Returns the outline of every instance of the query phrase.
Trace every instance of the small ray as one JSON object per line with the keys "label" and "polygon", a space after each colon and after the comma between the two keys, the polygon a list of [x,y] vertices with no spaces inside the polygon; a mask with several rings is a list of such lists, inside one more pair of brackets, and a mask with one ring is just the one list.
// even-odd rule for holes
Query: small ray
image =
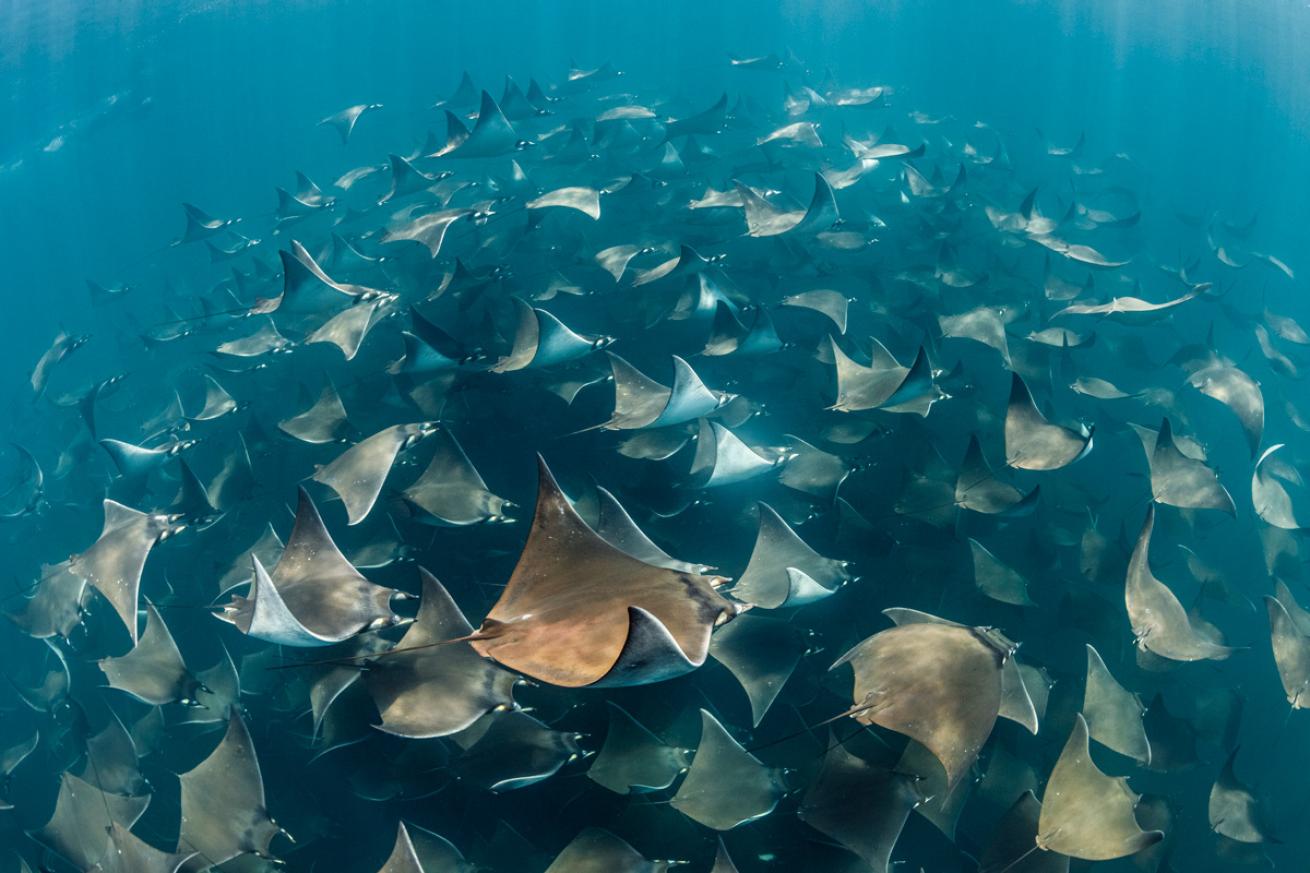
{"label": "small ray", "polygon": [[510,502],[492,493],[451,432],[443,428],[434,434],[433,439],[437,446],[431,460],[420,477],[403,492],[404,499],[417,510],[411,517],[422,523],[441,526],[462,526],[487,522],[496,523],[514,521],[508,514],[515,506]]}
{"label": "small ray", "polygon": [[326,381],[318,400],[308,409],[278,423],[279,430],[303,442],[317,444],[343,441],[350,430],[347,414],[337,391],[331,381]]}
{"label": "small ray", "polygon": [[531,368],[541,368],[576,360],[596,350],[605,348],[614,341],[609,337],[591,337],[578,334],[566,326],[557,318],[544,310],[533,308],[518,298],[512,298],[517,316],[517,327],[512,351],[491,368],[493,372],[508,372]]}
{"label": "small ray", "polygon": [[608,704],[609,721],[604,743],[587,772],[590,779],[608,790],[621,795],[658,791],[668,788],[687,767],[690,754],[685,750],[667,745],[611,700]]}
{"label": "small ray", "polygon": [[442,643],[468,636],[473,628],[440,582],[425,569],[419,568],[422,587],[419,613],[395,647],[397,652],[365,666],[364,682],[383,720],[378,729],[396,735],[417,738],[444,736],[463,730],[490,711],[512,707],[515,676],[478,656],[466,642]]}
{"label": "small ray", "polygon": [[846,333],[849,305],[851,301],[839,291],[824,289],[818,289],[791,295],[782,298],[781,305],[797,308],[807,309],[818,313],[829,319],[840,335]]}
{"label": "small ray", "polygon": [[1214,471],[1202,461],[1196,460],[1182,453],[1174,444],[1170,421],[1166,417],[1161,424],[1150,459],[1151,486],[1154,500],[1158,503],[1186,509],[1217,509],[1235,517],[1236,511],[1232,499]]}
{"label": "small ray", "polygon": [[[459,779],[497,793],[525,788],[552,777],[566,764],[582,755],[578,742],[581,735],[556,731],[521,711],[491,712],[463,732],[477,737],[455,763],[453,769]],[[454,740],[461,743],[461,734],[455,734]]]}
{"label": "small ray", "polygon": [[670,803],[683,814],[706,827],[719,831],[726,831],[766,816],[774,810],[785,791],[782,773],[767,767],[743,748],[709,712],[701,709],[702,735],[690,768]]}
{"label": "small ray", "polygon": [[340,350],[347,361],[354,359],[369,330],[377,323],[382,301],[372,300],[353,306],[334,315],[304,338],[303,345],[322,343],[334,345]]}
{"label": "small ray", "polygon": [[391,626],[399,621],[389,604],[396,591],[367,581],[336,547],[311,499],[302,487],[300,491],[295,524],[288,542],[271,575],[265,571],[256,553],[250,553],[254,572],[248,596],[235,595],[216,617],[232,624],[244,634],[283,646],[321,646],[343,641],[369,629]]}
{"label": "small ray", "polygon": [[115,846],[110,837],[112,826],[117,823],[129,828],[141,817],[150,801],[150,797],[122,797],[104,792],[66,771],[60,778],[60,788],[53,814],[49,820],[34,836],[82,870],[92,870]]}
{"label": "small ray", "polygon": [[[1271,629],[1271,642],[1275,663],[1287,698],[1293,709],[1310,708],[1310,696],[1306,693],[1310,686],[1310,638],[1298,623],[1297,618],[1303,618],[1304,612],[1293,602],[1294,612],[1283,603],[1280,590],[1280,598],[1265,597]],[[1301,703],[1304,696],[1306,703]]]}
{"label": "small ray", "polygon": [[705,489],[736,484],[761,476],[779,466],[786,456],[767,457],[745,443],[731,431],[716,422],[701,418],[695,453],[689,471],[689,482],[694,488]]}
{"label": "small ray", "polygon": [[38,639],[57,637],[66,639],[82,621],[86,597],[86,579],[71,571],[69,560],[55,565],[42,565],[40,583],[32,596],[23,599],[17,609],[6,609],[5,616],[28,635]]}
{"label": "small ray", "polygon": [[1035,487],[1026,495],[1013,486],[998,479],[983,455],[976,435],[972,435],[959,471],[955,489],[955,503],[962,508],[988,515],[1012,516],[1029,514],[1034,508],[1039,495],[1039,486]]}
{"label": "small ray", "polygon": [[553,190],[527,202],[524,206],[528,209],[567,208],[581,213],[596,221],[601,219],[601,208],[600,197],[602,192],[594,188],[579,186],[571,186]]}
{"label": "small ray", "polygon": [[615,393],[615,408],[611,418],[599,427],[614,430],[627,430],[665,427],[690,421],[708,414],[723,404],[725,398],[706,387],[692,368],[681,358],[672,355],[674,377],[672,388],[661,385],[638,371],[625,361],[612,353],[607,352],[613,373]]}
{"label": "small ray", "polygon": [[1153,506],[1148,509],[1144,524],[1129,562],[1126,579],[1125,596],[1128,615],[1138,649],[1170,660],[1191,661],[1207,659],[1224,660],[1232,653],[1232,649],[1212,641],[1195,628],[1186,611],[1171,590],[1153,575],[1149,563],[1150,539],[1153,531],[1155,514]]}
{"label": "small ray", "polygon": [[[882,408],[890,408],[909,403],[929,395],[933,387],[931,367],[922,347],[910,368],[902,367],[888,353],[886,362],[880,362],[875,354],[874,365],[866,367],[848,356],[835,339],[829,336],[829,346],[836,373],[836,400],[830,409],[842,412],[854,412]],[[879,351],[879,344],[875,341],[875,352]]]}
{"label": "small ray", "polygon": [[1272,836],[1263,806],[1248,787],[1236,777],[1234,767],[1239,748],[1234,748],[1227,758],[1222,770],[1211,790],[1208,805],[1208,815],[1211,828],[1217,833],[1230,839],[1249,844],[1279,841]]}
{"label": "small ray", "polygon": [[1074,303],[1054,314],[1052,319],[1067,315],[1092,315],[1132,323],[1139,323],[1161,317],[1159,313],[1175,308],[1197,297],[1200,292],[1193,290],[1178,297],[1158,304],[1149,302],[1135,296],[1114,297],[1109,302],[1098,304]]}
{"label": "small ray", "polygon": [[347,510],[349,524],[353,526],[363,520],[372,510],[398,454],[436,432],[438,425],[434,422],[419,422],[388,427],[352,446],[327,465],[320,467],[311,478],[331,488],[341,499]]}
{"label": "small ray", "polygon": [[1237,417],[1246,436],[1251,456],[1256,457],[1263,434],[1265,414],[1263,397],[1259,384],[1247,374],[1235,367],[1218,365],[1199,370],[1189,376],[1188,383],[1203,394],[1227,406]]}
{"label": "small ray", "polygon": [[1012,386],[1004,424],[1006,463],[1015,468],[1042,471],[1056,470],[1073,463],[1090,453],[1093,442],[1092,428],[1083,427],[1080,431],[1049,423],[1038,409],[1026,384],[1015,372],[1012,377]]}
{"label": "small ray", "polygon": [[993,830],[991,838],[979,859],[979,873],[1068,873],[1070,861],[1068,856],[1057,853],[1034,849],[1042,806],[1030,790],[1025,790],[1016,800]]}
{"label": "small ray", "polygon": [[358,121],[365,113],[383,108],[382,104],[378,103],[354,105],[328,116],[318,122],[318,126],[324,126],[329,127],[336,131],[343,145],[348,144],[351,135]]}
{"label": "small ray", "polygon": [[595,827],[587,827],[576,836],[554,860],[544,873],[666,873],[670,862],[648,860],[623,840],[608,831]]}
{"label": "small ray", "polygon": [[751,557],[745,569],[731,589],[735,599],[767,609],[774,609],[806,605],[828,597],[851,578],[844,562],[826,558],[816,552],[800,538],[775,510],[762,502],[758,504],[759,526]]}
{"label": "small ray", "polygon": [[206,385],[206,394],[204,403],[201,410],[186,417],[193,422],[202,421],[211,421],[230,414],[238,410],[239,404],[232,397],[213,377],[206,374],[204,378]]}
{"label": "small ray", "polygon": [[836,455],[826,452],[791,434],[785,434],[789,458],[783,463],[779,475],[779,482],[786,487],[817,497],[831,503],[852,471],[852,466],[844,459]]}
{"label": "small ray", "polygon": [[188,708],[178,719],[181,724],[221,724],[226,725],[232,713],[241,708],[241,695],[240,678],[237,668],[225,646],[221,646],[221,657],[214,665],[194,674],[199,686],[195,694],[194,706]]}
{"label": "small ray", "polygon": [[676,571],[697,574],[707,573],[711,568],[705,565],[688,563],[674,558],[663,551],[639,528],[624,508],[608,490],[596,486],[597,510],[595,531],[605,541],[643,563]]}
{"label": "small ray", "polygon": [[754,726],[758,727],[807,651],[807,644],[802,635],[788,622],[773,618],[746,614],[739,617],[712,636],[709,653],[733,674],[749,698]]}
{"label": "small ray", "polygon": [[842,744],[830,744],[823,760],[821,771],[805,793],[798,815],[803,822],[842,845],[861,858],[873,873],[891,873],[891,854],[912,811],[923,800],[915,789],[916,778],[911,775],[873,765],[852,754]]}
{"label": "small ray", "polygon": [[522,141],[496,102],[487,91],[482,91],[476,124],[466,137],[447,153],[453,158],[487,158],[510,153],[520,147]]}
{"label": "small ray", "polygon": [[1256,514],[1269,525],[1285,530],[1304,530],[1310,528],[1310,521],[1303,522],[1299,516],[1290,494],[1278,475],[1271,470],[1266,470],[1266,462],[1279,450],[1285,447],[1280,443],[1272,446],[1264,451],[1255,463],[1251,487],[1252,501]]}
{"label": "small ray", "polygon": [[148,555],[155,544],[182,529],[176,516],[143,513],[106,498],[103,503],[104,511],[104,524],[100,535],[92,546],[68,560],[69,571],[82,577],[108,600],[128,631],[134,644],[137,640],[137,607],[141,577]]}
{"label": "small ray", "polygon": [[1017,606],[1030,606],[1034,605],[1028,594],[1028,580],[1012,568],[1001,561],[980,543],[970,537],[969,542],[973,557],[974,583],[982,593],[993,600]]}
{"label": "small ray", "polygon": [[272,838],[283,832],[267,813],[262,775],[250,733],[239,715],[233,712],[223,739],[206,758],[189,771],[179,774],[181,818],[178,852],[196,852],[209,864],[220,864],[239,855],[248,853],[267,858]]}
{"label": "small ray", "polygon": [[1082,715],[1078,714],[1071,734],[1048,779],[1043,798],[1035,842],[1039,849],[1089,861],[1109,860],[1134,854],[1162,840],[1164,836],[1161,831],[1142,831],[1133,815],[1139,798],[1128,786],[1124,777],[1111,777],[1100,771],[1090,757],[1088,727]]}
{"label": "small ray", "polygon": [[109,686],[121,690],[148,704],[157,705],[176,702],[189,703],[193,701],[198,689],[198,682],[189,672],[167,626],[154,606],[147,599],[145,603],[146,617],[145,629],[131,651],[122,656],[100,660],[99,665],[109,681]]}
{"label": "small ray", "polygon": [[854,673],[854,705],[849,714],[861,724],[875,724],[906,735],[926,746],[946,768],[948,787],[952,787],[967,773],[990,734],[1000,711],[1002,696],[1002,669],[1010,654],[989,631],[930,620],[900,625],[870,636],[835,662],[833,668],[849,663]]}
{"label": "small ray", "polygon": [[1144,710],[1138,697],[1121,686],[1110,672],[1094,647],[1087,645],[1087,671],[1082,713],[1086,721],[1091,739],[1146,766],[1151,764],[1151,749],[1143,723]]}
{"label": "small ray", "polygon": [[108,793],[123,796],[137,796],[149,793],[150,787],[139,767],[137,751],[131,736],[111,709],[104,727],[86,740],[86,754],[80,770],[74,774]]}
{"label": "small ray", "polygon": [[814,173],[814,190],[808,205],[804,210],[786,210],[774,206],[749,187],[738,183],[736,189],[742,200],[748,236],[762,238],[790,235],[797,236],[821,232],[833,226],[839,219],[837,204],[831,186],[821,174]]}
{"label": "small ray", "polygon": [[659,568],[642,562],[617,549],[588,528],[569,503],[542,459],[538,458],[539,486],[535,513],[528,540],[506,588],[471,641],[478,653],[538,680],[565,687],[646,684],[689,672],[705,662],[712,628],[733,618],[740,609],[715,591],[722,579]]}

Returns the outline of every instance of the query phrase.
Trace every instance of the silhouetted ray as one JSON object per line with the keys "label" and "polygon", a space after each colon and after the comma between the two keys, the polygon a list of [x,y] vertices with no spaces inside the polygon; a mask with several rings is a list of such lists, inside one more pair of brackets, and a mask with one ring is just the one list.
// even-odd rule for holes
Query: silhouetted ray
{"label": "silhouetted ray", "polygon": [[1234,767],[1239,749],[1234,748],[1229,755],[1218,778],[1212,787],[1208,803],[1208,816],[1211,829],[1223,836],[1242,843],[1278,842],[1271,834],[1270,828],[1262,805],[1249,788],[1236,777]]}
{"label": "silhouetted ray", "polygon": [[60,778],[60,788],[53,815],[34,836],[81,870],[91,870],[115,848],[110,836],[115,822],[129,828],[141,817],[150,801],[149,797],[123,797],[106,793],[66,771]]}
{"label": "silhouetted ray", "polygon": [[976,585],[983,594],[997,601],[1019,606],[1032,606],[1033,602],[1028,595],[1028,581],[1014,569],[1002,562],[981,544],[971,538],[968,541],[972,551],[974,579]]}
{"label": "silhouetted ray", "polygon": [[396,591],[369,582],[344,557],[334,543],[312,501],[302,487],[299,492],[296,522],[286,547],[271,575],[267,573],[256,555],[251,555],[254,571],[249,596],[234,595],[217,617],[234,625],[240,632],[266,641],[288,646],[323,646],[349,639],[365,630],[389,626],[398,621],[389,604]]}
{"label": "silhouetted ray", "polygon": [[75,775],[108,793],[123,796],[137,796],[149,793],[150,787],[139,767],[137,751],[131,736],[111,709],[104,727],[86,739],[86,754],[80,769]]}
{"label": "silhouetted ray", "polygon": [[806,824],[836,841],[861,858],[874,873],[888,873],[891,869],[891,854],[911,812],[922,801],[915,789],[915,777],[873,765],[853,755],[842,744],[832,744],[825,755],[821,771],[804,796],[798,815]]}
{"label": "silhouetted ray", "polygon": [[773,811],[785,791],[781,772],[770,769],[745,750],[708,711],[701,709],[702,733],[691,767],[670,803],[685,815],[703,825],[718,831],[725,831],[766,816]]}
{"label": "silhouetted ray", "polygon": [[833,668],[849,663],[854,671],[854,704],[849,714],[862,724],[876,724],[906,735],[926,746],[944,764],[950,788],[966,773],[989,736],[1000,710],[1002,695],[1002,669],[1011,652],[987,631],[933,621],[916,621],[876,633],[849,651],[833,664]]}
{"label": "silhouetted ray", "polygon": [[1127,610],[1138,649],[1170,660],[1191,661],[1206,659],[1222,660],[1228,657],[1232,650],[1211,640],[1197,631],[1187,613],[1171,590],[1153,575],[1149,563],[1150,540],[1154,524],[1154,507],[1150,507],[1128,566],[1125,594]]}
{"label": "silhouetted ray", "polygon": [[623,795],[635,792],[657,791],[669,787],[687,767],[691,756],[687,751],[667,745],[616,704],[608,702],[609,723],[604,742],[586,774],[591,780],[613,792]]}
{"label": "silhouetted ray", "polygon": [[245,853],[269,858],[269,848],[274,837],[283,832],[267,814],[262,775],[250,734],[240,715],[233,713],[222,741],[204,760],[187,772],[179,774],[181,817],[179,852],[195,852],[208,864],[218,864]]}
{"label": "silhouetted ray", "polygon": [[1012,467],[1031,470],[1056,470],[1075,462],[1090,452],[1093,440],[1091,429],[1085,427],[1078,431],[1049,423],[1037,408],[1027,386],[1016,372],[1012,377],[1012,386],[1004,425],[1006,461]]}
{"label": "silhouetted ray", "polygon": [[358,524],[371,512],[398,454],[436,432],[438,425],[432,421],[410,424],[399,424],[384,429],[349,448],[328,465],[321,467],[311,477],[332,489],[341,499],[346,509],[350,525]]}
{"label": "silhouetted ray", "polygon": [[685,673],[704,663],[712,628],[736,616],[738,608],[715,591],[720,579],[650,566],[613,547],[587,527],[562,493],[544,462],[539,459],[539,489],[532,528],[520,559],[501,596],[472,640],[474,650],[508,667],[545,682],[566,687],[645,684]]}
{"label": "silhouetted ray", "polygon": [[100,537],[88,549],[69,559],[69,570],[85,579],[109,601],[127,629],[134,643],[137,639],[137,606],[141,577],[148,555],[156,543],[181,529],[176,516],[143,513],[106,498],[103,503],[104,523]]}
{"label": "silhouetted ray", "polygon": [[167,626],[152,603],[145,601],[146,619],[145,629],[131,651],[120,657],[103,659],[98,664],[109,680],[109,686],[124,691],[149,704],[158,705],[175,702],[189,703],[194,700],[198,684],[187,668]]}
{"label": "silhouetted ray", "polygon": [[1143,723],[1144,710],[1138,697],[1121,686],[1115,679],[1094,647],[1087,645],[1087,670],[1082,712],[1092,739],[1119,753],[1135,759],[1144,765],[1151,763],[1151,749]]}
{"label": "silhouetted ray", "polygon": [[959,471],[955,489],[955,503],[962,508],[985,514],[1011,516],[1028,514],[1033,510],[1039,494],[1039,487],[1035,487],[1026,495],[1013,486],[997,478],[982,453],[976,435],[972,435]]}
{"label": "silhouetted ray", "polygon": [[492,157],[509,153],[520,147],[521,141],[514,129],[494,99],[487,92],[483,90],[476,123],[466,138],[448,152],[450,157],[459,158],[479,158]]}
{"label": "silhouetted ray", "polygon": [[466,642],[438,645],[470,634],[473,629],[439,581],[420,567],[422,586],[420,607],[416,619],[396,645],[396,652],[367,666],[364,679],[382,717],[381,731],[417,738],[443,736],[463,730],[489,711],[511,707],[515,676],[478,656]]}
{"label": "silhouetted ray", "polygon": [[1035,841],[1040,849],[1086,860],[1109,860],[1134,854],[1160,841],[1164,835],[1158,831],[1142,831],[1133,815],[1139,798],[1128,786],[1125,778],[1107,776],[1097,768],[1089,754],[1087,724],[1080,713],[1075,718],[1073,730],[1048,779],[1042,802]]}
{"label": "silhouetted ray", "polygon": [[[452,767],[459,779],[495,792],[521,789],[545,780],[556,774],[565,765],[582,755],[578,742],[582,735],[553,730],[541,722],[520,711],[489,713],[464,732],[477,737]],[[459,742],[462,735],[456,735],[455,740]]]}
{"label": "silhouetted ray", "polygon": [[985,873],[1069,873],[1069,857],[1058,853],[1034,849],[1041,809],[1041,805],[1031,791],[1025,790],[1015,801],[992,832],[991,838],[979,859],[979,872]]}
{"label": "silhouetted ray", "polygon": [[729,669],[745,691],[750,701],[754,725],[758,726],[807,651],[807,645],[802,635],[789,622],[747,614],[739,617],[715,634],[710,643],[709,654]]}

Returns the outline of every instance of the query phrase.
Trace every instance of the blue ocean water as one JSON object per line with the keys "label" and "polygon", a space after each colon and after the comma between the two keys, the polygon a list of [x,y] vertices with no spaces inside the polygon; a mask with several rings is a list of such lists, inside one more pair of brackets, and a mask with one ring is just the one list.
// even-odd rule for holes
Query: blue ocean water
{"label": "blue ocean water", "polygon": [[[777,740],[788,753],[761,760],[795,771],[779,810],[723,837],[741,871],[864,869],[832,834],[803,829],[795,817],[823,754],[827,720],[851,702],[822,668],[885,623],[878,610],[899,604],[1005,630],[1054,680],[1051,734],[1027,745],[1006,733],[1007,753],[1031,769],[1038,798],[1080,703],[1084,642],[1094,642],[1115,675],[1159,715],[1158,691],[1201,744],[1196,762],[1160,768],[1097,754],[1102,767],[1169,806],[1168,853],[1099,862],[1074,860],[1074,869],[1169,870],[1294,869],[1304,855],[1310,734],[1278,679],[1264,598],[1283,580],[1306,603],[1299,529],[1274,544],[1250,491],[1255,456],[1281,442],[1294,485],[1305,455],[1303,348],[1265,318],[1266,310],[1307,324],[1304,253],[1310,183],[1310,8],[1295,2],[985,2],[609,2],[123,2],[13,1],[0,5],[0,68],[8,106],[0,132],[0,248],[7,271],[0,393],[9,441],[31,449],[48,477],[41,511],[4,522],[11,607],[57,564],[96,542],[106,494],[145,511],[169,508],[161,485],[122,497],[123,476],[101,457],[64,451],[86,438],[73,393],[121,373],[130,403],[104,403],[109,435],[128,439],[174,387],[194,409],[201,372],[230,384],[206,339],[184,355],[158,353],[140,334],[193,316],[199,299],[226,306],[211,289],[254,259],[214,263],[201,245],[169,246],[183,232],[183,202],[260,230],[257,258],[274,271],[300,230],[269,231],[278,186],[293,188],[299,171],[326,189],[345,171],[413,152],[445,124],[435,106],[466,74],[496,97],[506,76],[567,92],[567,71],[611,64],[625,75],[612,90],[678,115],[745,94],[771,113],[755,139],[784,124],[783,98],[803,87],[887,88],[885,117],[822,116],[823,147],[891,126],[906,142],[931,144],[919,167],[954,173],[964,143],[1005,143],[1009,176],[920,221],[894,169],[874,197],[833,225],[878,236],[883,247],[867,260],[816,259],[802,246],[743,257],[728,243],[723,267],[756,303],[829,282],[858,281],[850,333],[880,334],[903,364],[926,339],[943,385],[959,360],[984,414],[961,392],[920,423],[888,415],[856,450],[824,442],[854,473],[841,493],[872,522],[860,555],[840,555],[834,498],[783,515],[835,558],[854,557],[860,579],[830,601],[773,615],[819,634],[813,669],[780,698],[790,710],[756,726],[721,664],[663,686],[528,695],[542,721],[603,740],[608,700],[661,723],[671,744],[696,748],[698,708],[719,708],[746,749]],[[717,833],[669,811],[670,791],[621,799],[588,786],[585,757],[536,787],[490,794],[451,781],[459,754],[446,740],[381,741],[313,760],[317,731],[302,673],[267,671],[258,645],[206,615],[220,577],[268,523],[287,539],[298,484],[337,452],[281,445],[258,476],[260,501],[238,529],[184,532],[147,568],[143,591],[173,606],[166,616],[188,664],[211,665],[227,649],[238,660],[271,812],[301,843],[274,845],[290,870],[373,872],[386,860],[400,819],[437,831],[478,862],[477,870],[542,871],[584,826],[606,827],[650,858],[688,860],[692,871],[710,870]],[[1177,399],[1127,408],[1072,395],[1043,360],[1039,404],[1055,421],[1096,421],[1096,449],[1066,473],[1015,474],[1021,487],[1044,486],[1036,518],[974,528],[956,519],[907,535],[896,518],[905,484],[934,470],[929,443],[953,475],[970,433],[980,433],[992,467],[1003,468],[999,447],[1009,375],[992,349],[944,336],[936,317],[999,302],[1028,313],[1008,332],[1012,348],[1062,306],[1042,298],[1042,249],[1000,244],[981,216],[984,202],[1014,210],[1026,190],[1039,191],[1039,211],[1092,203],[1103,182],[1071,171],[1056,152],[1082,140],[1077,166],[1112,166],[1111,207],[1140,212],[1122,238],[1102,229],[1132,262],[1119,286],[1096,270],[1100,299],[1134,292],[1158,302],[1189,290],[1201,304],[1140,326],[1098,319],[1097,377],[1122,386],[1173,392]],[[568,412],[486,378],[442,411],[486,480],[519,504],[517,526],[427,530],[401,519],[397,539],[447,584],[475,627],[494,604],[522,549],[534,499],[533,451],[561,464],[571,497],[595,480],[619,493],[660,544],[741,575],[755,535],[754,502],[775,492],[746,483],[669,521],[660,510],[673,473],[616,459],[613,442],[566,440],[608,414],[595,386]],[[1128,423],[1159,427],[1162,409],[1201,444],[1235,504],[1233,512],[1164,508],[1153,564],[1238,652],[1167,669],[1141,663],[1123,606],[1123,566],[1089,588],[1098,606],[1065,597],[1089,528],[1126,564],[1150,496],[1150,477]],[[12,775],[0,835],[0,869],[78,870],[41,836],[64,770],[81,767],[92,726],[144,717],[149,707],[114,700],[94,664],[123,641],[95,628],[65,644],[75,703],[40,713],[0,687],[0,744],[39,732],[50,739]],[[793,434],[814,442],[832,398],[807,402],[821,382],[784,367],[738,372],[688,351],[687,334],[609,330],[619,308],[564,294],[534,300],[583,332],[620,334],[612,350],[666,383],[669,353],[687,356],[709,384],[763,403],[747,441],[774,447]],[[366,373],[308,355],[268,367],[261,390],[233,390],[250,446],[308,404],[326,374],[370,401],[348,443],[417,415],[381,377],[392,356],[368,348]],[[179,730],[142,757],[156,797],[134,832],[157,848],[173,848],[181,815],[175,778],[205,756],[222,733]],[[1165,363],[1191,343],[1209,347],[1259,382],[1266,412],[1253,454],[1230,410],[1188,389],[1187,371]],[[908,870],[976,870],[1000,811],[967,803],[954,841],[915,814],[893,855]],[[1029,579],[1041,615],[956,600],[944,579],[970,578],[968,538],[993,543]],[[1265,802],[1273,840],[1253,844],[1216,835],[1206,802],[1229,750],[1241,748],[1236,774]],[[604,245],[655,241],[670,250],[713,234],[632,211],[622,233],[544,226],[589,257]],[[986,290],[886,290],[917,268],[943,270],[942,243],[989,282]],[[788,154],[759,172],[753,155],[719,158],[804,201],[816,166]],[[16,628],[3,628],[0,650],[13,687],[33,685],[51,655]],[[44,397],[33,398],[32,368],[61,330],[89,336]],[[195,425],[210,491],[237,432]],[[358,103],[379,103],[344,144],[318,120]],[[366,576],[418,594],[413,566],[399,562]],[[555,268],[550,256],[526,243],[512,255],[517,274]],[[112,306],[92,306],[86,281],[132,289]],[[777,54],[783,70],[756,74],[729,61]],[[599,170],[554,174],[557,183],[600,184]],[[995,741],[969,778],[981,786],[998,755]],[[324,509],[332,534],[350,540],[344,512]],[[1290,360],[1261,354],[1256,322]],[[699,188],[729,189],[734,175],[716,169]],[[793,753],[787,743],[806,724],[815,747]],[[877,761],[888,731],[855,750]],[[1081,283],[1088,263],[1075,258],[1064,277]],[[1157,268],[1193,265],[1180,284]],[[378,252],[378,238],[360,231],[362,251]],[[389,289],[410,295],[432,275]],[[476,271],[496,264],[465,252]],[[103,601],[94,619],[113,624]]]}

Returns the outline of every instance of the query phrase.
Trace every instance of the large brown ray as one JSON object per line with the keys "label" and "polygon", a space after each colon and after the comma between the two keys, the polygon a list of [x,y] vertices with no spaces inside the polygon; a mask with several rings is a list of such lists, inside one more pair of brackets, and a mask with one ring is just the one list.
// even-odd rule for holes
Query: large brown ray
{"label": "large brown ray", "polygon": [[181,823],[178,852],[194,852],[208,865],[215,865],[247,853],[268,858],[271,841],[282,831],[267,814],[262,776],[250,734],[239,714],[233,713],[223,739],[210,755],[192,769],[179,775],[180,787]]}
{"label": "large brown ray", "polygon": [[741,609],[716,592],[721,579],[660,568],[641,562],[603,540],[583,522],[560,489],[543,460],[539,460],[539,489],[532,528],[518,563],[501,596],[471,641],[477,653],[539,680],[564,687],[645,684],[685,673],[705,663],[712,628],[734,617]]}
{"label": "large brown ray", "polygon": [[950,787],[965,775],[990,735],[1000,709],[1002,697],[1002,669],[1010,654],[978,629],[927,621],[899,625],[871,636],[840,658],[832,667],[850,663],[854,672],[854,705],[850,713],[861,724],[876,724],[906,735],[928,748],[944,766]]}
{"label": "large brown ray", "polygon": [[1148,509],[1144,524],[1129,562],[1125,590],[1126,607],[1138,649],[1169,660],[1190,661],[1207,659],[1222,660],[1229,656],[1232,650],[1211,640],[1196,629],[1186,611],[1171,590],[1152,574],[1149,562],[1150,541],[1154,525],[1154,506]]}
{"label": "large brown ray", "polygon": [[182,529],[176,524],[180,517],[140,512],[107,498],[104,502],[104,524],[101,535],[91,547],[70,559],[68,570],[84,578],[108,600],[128,630],[135,644],[137,637],[137,610],[141,576],[148,556],[155,543]]}
{"label": "large brown ray", "polygon": [[464,729],[491,710],[513,706],[514,675],[477,655],[466,641],[439,646],[447,640],[468,636],[473,629],[441,583],[427,571],[420,567],[422,589],[419,612],[391,656],[379,658],[365,669],[364,681],[383,719],[378,728],[388,733],[417,738],[444,736]]}
{"label": "large brown ray", "polygon": [[1043,798],[1035,842],[1040,849],[1090,861],[1109,860],[1134,854],[1160,841],[1164,835],[1158,831],[1142,831],[1133,815],[1138,799],[1123,777],[1111,777],[1100,771],[1090,757],[1087,723],[1079,713],[1069,738],[1048,779]]}
{"label": "large brown ray", "polygon": [[701,739],[687,774],[671,801],[672,805],[690,818],[714,830],[726,831],[766,816],[773,811],[785,791],[782,772],[770,769],[744,749],[707,710],[701,710],[702,722]]}

